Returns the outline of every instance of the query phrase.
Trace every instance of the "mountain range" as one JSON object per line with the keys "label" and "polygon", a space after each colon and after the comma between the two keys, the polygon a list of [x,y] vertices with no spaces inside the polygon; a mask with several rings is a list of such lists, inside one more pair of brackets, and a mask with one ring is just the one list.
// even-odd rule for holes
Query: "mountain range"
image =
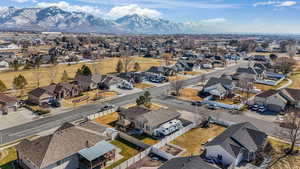
{"label": "mountain range", "polygon": [[105,19],[98,16],[80,12],[71,12],[63,10],[57,7],[37,8],[22,8],[8,7],[0,8],[0,29],[14,29],[23,30],[46,31],[80,32],[110,33],[133,33],[158,34],[162,34],[185,33],[188,29],[185,24],[181,23],[176,23],[166,20],[159,18],[152,18],[135,14],[131,15],[124,16],[120,18],[112,20],[113,19]]}

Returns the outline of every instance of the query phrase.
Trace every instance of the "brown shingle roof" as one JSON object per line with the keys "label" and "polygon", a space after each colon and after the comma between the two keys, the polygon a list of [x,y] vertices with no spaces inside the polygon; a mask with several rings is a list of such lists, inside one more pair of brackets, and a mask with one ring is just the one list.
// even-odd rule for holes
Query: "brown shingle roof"
{"label": "brown shingle roof", "polygon": [[298,89],[286,88],[281,91],[284,92],[285,92],[296,101],[300,101],[300,90]]}
{"label": "brown shingle roof", "polygon": [[0,93],[0,102],[5,102],[3,103],[10,102],[15,102],[19,101],[15,98],[2,93]]}
{"label": "brown shingle roof", "polygon": [[26,159],[30,161],[38,167],[36,168],[43,168],[48,166],[58,161],[70,156],[87,147],[88,146],[92,146],[101,141],[108,138],[98,133],[97,133],[86,128],[82,128],[81,126],[76,126],[70,123],[66,123],[60,127],[54,134],[47,136],[41,137],[37,139],[32,141],[26,140],[17,145],[17,149],[18,153],[26,157]]}
{"label": "brown shingle roof", "polygon": [[257,97],[266,98],[271,96],[279,92],[279,91],[271,89],[266,91],[265,91],[255,96]]}

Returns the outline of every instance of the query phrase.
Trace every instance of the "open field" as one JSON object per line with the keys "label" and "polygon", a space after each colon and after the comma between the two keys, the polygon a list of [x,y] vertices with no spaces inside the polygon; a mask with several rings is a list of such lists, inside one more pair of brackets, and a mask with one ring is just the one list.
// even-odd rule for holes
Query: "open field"
{"label": "open field", "polygon": [[183,156],[198,155],[202,154],[201,148],[203,148],[203,146],[202,144],[207,142],[210,139],[212,139],[221,133],[225,130],[225,128],[220,126],[214,125],[212,125],[212,127],[205,129],[207,128],[199,128],[193,129],[186,133],[178,137],[173,141],[170,143],[172,143],[186,149],[186,152],[181,155]]}
{"label": "open field", "polygon": [[117,139],[110,142],[110,143],[114,145],[122,150],[120,154],[124,157],[122,159],[117,161],[110,166],[105,169],[112,169],[117,166],[121,164],[123,162],[127,160],[137,154],[138,154],[138,151],[135,146],[131,144],[124,140],[120,139]]}
{"label": "open field", "polygon": [[195,89],[187,88],[185,88],[180,91],[180,96],[179,98],[184,100],[193,101],[200,101],[204,100],[202,98],[198,96],[199,91]]}
{"label": "open field", "polygon": [[289,79],[290,79],[294,82],[288,87],[296,89],[300,89],[300,68],[299,68],[295,70],[294,71],[289,77]]}
{"label": "open field", "polygon": [[[63,64],[55,65],[57,66],[46,67],[42,67],[38,70],[40,71],[29,70],[11,71],[1,72],[0,74],[0,78],[5,84],[8,88],[11,88],[12,86],[13,79],[20,74],[24,76],[26,79],[28,83],[27,90],[37,87],[37,83],[36,74],[40,74],[41,75],[40,82],[40,86],[49,85],[50,81],[50,72],[55,72],[56,76],[54,81],[56,82],[60,82],[63,72],[66,71],[71,79],[75,76],[77,69],[81,68],[84,64],[89,66],[93,73],[94,71],[95,73],[95,69],[98,70],[102,74],[115,73],[115,69],[118,61],[119,61],[119,58],[108,58],[96,63],[80,63],[72,65]],[[137,62],[141,65],[141,70],[146,70],[150,68],[152,66],[159,66],[164,64],[163,60],[158,59],[148,58],[136,57],[132,63]]]}
{"label": "open field", "polygon": [[[300,155],[293,155],[295,156],[290,155],[280,160],[273,165],[270,169],[300,169]],[[272,150],[266,153],[272,157],[272,160],[275,160],[284,155],[283,150],[289,147],[289,144],[273,139],[269,138],[268,140],[272,147]],[[298,148],[296,149],[300,151],[300,147],[296,147]]]}

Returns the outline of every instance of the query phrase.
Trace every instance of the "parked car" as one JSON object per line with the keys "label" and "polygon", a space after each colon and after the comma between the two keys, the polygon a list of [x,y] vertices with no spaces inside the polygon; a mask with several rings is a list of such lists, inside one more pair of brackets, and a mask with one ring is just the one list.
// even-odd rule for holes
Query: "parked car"
{"label": "parked car", "polygon": [[108,105],[110,104],[106,105],[99,110],[101,111],[105,111],[115,108],[115,105]]}
{"label": "parked car", "polygon": [[59,101],[55,100],[54,100],[50,102],[51,107],[57,108],[62,106],[61,105]]}
{"label": "parked car", "polygon": [[200,101],[193,101],[191,104],[194,106],[200,106],[204,105],[204,103]]}
{"label": "parked car", "polygon": [[213,110],[217,110],[219,108],[215,105],[209,104],[207,107],[208,109]]}

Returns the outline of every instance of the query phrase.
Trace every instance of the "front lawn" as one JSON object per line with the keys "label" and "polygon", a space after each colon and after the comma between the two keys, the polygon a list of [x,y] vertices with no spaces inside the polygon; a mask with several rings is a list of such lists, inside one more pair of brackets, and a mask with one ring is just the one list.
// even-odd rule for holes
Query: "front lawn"
{"label": "front lawn", "polygon": [[133,85],[135,86],[133,87],[138,88],[143,90],[144,89],[150,88],[155,86],[154,85],[146,83],[137,83]]}
{"label": "front lawn", "polygon": [[171,82],[180,80],[184,80],[186,78],[182,76],[171,76],[166,78],[169,80],[167,81]]}
{"label": "front lawn", "polygon": [[203,145],[201,145],[205,143],[209,140],[212,139],[221,133],[225,130],[225,128],[217,125],[213,125],[209,128],[197,128],[193,129],[186,133],[178,137],[174,140],[170,143],[172,143],[179,146],[184,149],[186,149],[186,151],[182,156],[198,155],[202,154],[201,148],[203,148]]}

